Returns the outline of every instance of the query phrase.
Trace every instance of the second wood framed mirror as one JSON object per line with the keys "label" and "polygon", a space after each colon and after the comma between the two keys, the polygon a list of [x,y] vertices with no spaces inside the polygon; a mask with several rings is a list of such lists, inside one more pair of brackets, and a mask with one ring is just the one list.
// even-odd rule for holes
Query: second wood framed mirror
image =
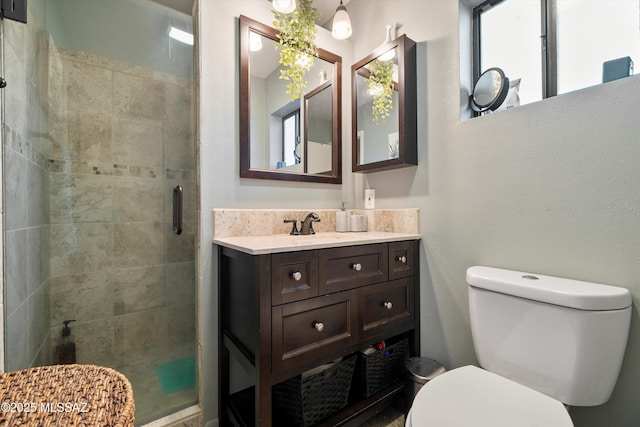
{"label": "second wood framed mirror", "polygon": [[353,172],[371,172],[417,165],[417,109],[416,46],[414,41],[403,35],[381,46],[372,53],[352,66],[352,168]]}

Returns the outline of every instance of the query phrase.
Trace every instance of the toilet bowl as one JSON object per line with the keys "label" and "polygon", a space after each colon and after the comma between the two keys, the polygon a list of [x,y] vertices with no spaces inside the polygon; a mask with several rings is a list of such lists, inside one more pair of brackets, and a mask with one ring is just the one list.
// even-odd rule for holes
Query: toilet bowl
{"label": "toilet bowl", "polygon": [[539,426],[572,427],[573,424],[567,411],[562,403],[541,393],[498,375],[474,366],[464,366],[444,373],[436,377],[422,387],[415,397],[414,403],[407,417],[406,427],[527,427]]}
{"label": "toilet bowl", "polygon": [[416,396],[406,421],[407,427],[534,427],[567,427],[573,425],[565,406],[598,406],[608,400],[616,384],[625,351],[631,319],[631,295],[628,289],[606,285],[475,265],[467,270],[470,321],[475,353],[480,367],[466,366],[448,371],[425,384]]}

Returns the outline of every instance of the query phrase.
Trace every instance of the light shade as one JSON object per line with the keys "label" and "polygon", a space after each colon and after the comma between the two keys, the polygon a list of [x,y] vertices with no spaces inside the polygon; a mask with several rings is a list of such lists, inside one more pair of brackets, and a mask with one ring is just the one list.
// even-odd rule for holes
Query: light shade
{"label": "light shade", "polygon": [[346,9],[341,0],[340,4],[337,9],[333,19],[332,32],[333,37],[340,40],[348,38],[352,33],[352,29],[350,19]]}
{"label": "light shade", "polygon": [[287,14],[292,12],[295,10],[296,6],[296,1],[294,0],[272,0],[272,5],[274,9],[278,12]]}
{"label": "light shade", "polygon": [[169,33],[169,36],[174,39],[181,42],[189,45],[193,45],[194,43],[194,38],[193,34],[192,34],[171,26]]}

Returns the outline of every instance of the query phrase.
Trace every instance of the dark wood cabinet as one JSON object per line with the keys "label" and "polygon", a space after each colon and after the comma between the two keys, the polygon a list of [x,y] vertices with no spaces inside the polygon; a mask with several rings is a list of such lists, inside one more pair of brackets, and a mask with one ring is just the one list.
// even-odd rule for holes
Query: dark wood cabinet
{"label": "dark wood cabinet", "polygon": [[[220,388],[219,392],[221,425],[258,426],[278,425],[272,409],[272,386],[312,368],[357,351],[375,342],[397,336],[409,337],[411,354],[417,354],[419,347],[418,318],[418,240],[404,241],[266,254],[252,255],[222,246],[218,249],[220,318]],[[402,394],[402,380],[370,397],[351,401],[348,407],[321,423],[322,426],[358,425],[378,412]],[[253,380],[255,386],[230,394],[230,358],[235,358]]]}

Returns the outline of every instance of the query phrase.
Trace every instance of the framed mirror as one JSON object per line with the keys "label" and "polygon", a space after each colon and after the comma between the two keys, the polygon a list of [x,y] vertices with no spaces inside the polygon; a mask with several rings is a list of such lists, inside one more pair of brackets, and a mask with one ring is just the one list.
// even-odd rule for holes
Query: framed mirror
{"label": "framed mirror", "polygon": [[277,47],[277,30],[245,16],[240,17],[240,176],[246,178],[329,183],[341,184],[341,57],[319,48],[310,70],[305,76],[306,88],[301,97],[293,101],[286,91],[287,81],[280,79],[279,51]]}
{"label": "framed mirror", "polygon": [[509,80],[505,75],[502,69],[495,67],[489,69],[482,73],[476,82],[470,100],[471,109],[477,112],[484,112],[488,110],[494,111],[502,105],[506,98],[509,88]]}
{"label": "framed mirror", "polygon": [[403,35],[395,40],[384,44],[371,54],[354,64],[352,68],[352,167],[354,172],[370,172],[417,165],[417,107],[416,50],[414,41]]}

